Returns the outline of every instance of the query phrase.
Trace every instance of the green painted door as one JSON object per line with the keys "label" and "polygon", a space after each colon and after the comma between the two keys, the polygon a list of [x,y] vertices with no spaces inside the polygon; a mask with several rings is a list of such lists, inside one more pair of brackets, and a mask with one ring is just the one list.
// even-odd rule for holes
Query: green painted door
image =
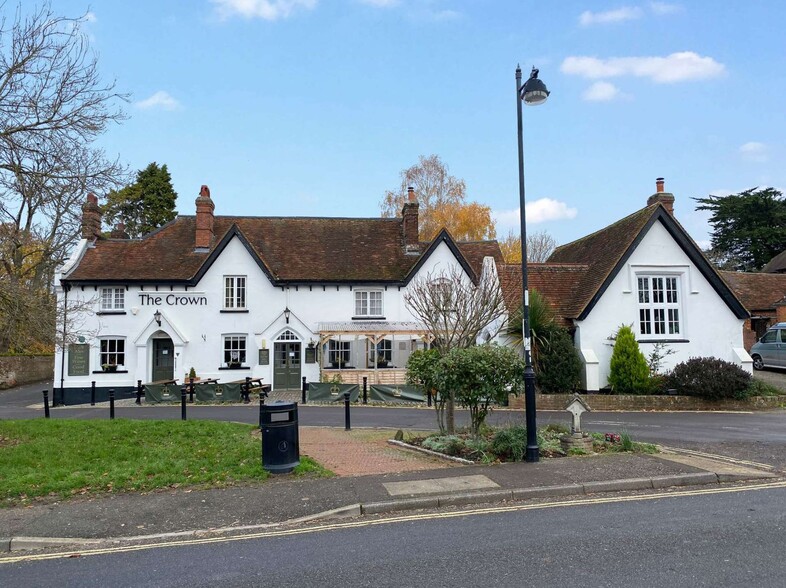
{"label": "green painted door", "polygon": [[174,379],[174,346],[172,340],[168,338],[166,339],[153,339],[153,362],[151,378],[153,382],[164,380],[170,380]]}
{"label": "green painted door", "polygon": [[301,383],[301,344],[298,342],[276,342],[274,346],[274,378],[273,387],[277,390],[295,390],[300,389]]}

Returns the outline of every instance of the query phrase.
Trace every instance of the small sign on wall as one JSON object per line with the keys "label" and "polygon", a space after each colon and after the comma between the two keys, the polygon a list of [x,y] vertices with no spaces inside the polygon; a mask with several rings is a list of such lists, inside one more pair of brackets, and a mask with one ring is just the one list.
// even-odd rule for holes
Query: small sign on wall
{"label": "small sign on wall", "polygon": [[269,365],[269,349],[258,349],[258,365]]}
{"label": "small sign on wall", "polygon": [[310,364],[316,363],[316,348],[311,347],[305,349],[305,363]]}
{"label": "small sign on wall", "polygon": [[89,344],[70,344],[68,347],[68,376],[85,376],[89,374],[89,358],[90,348]]}

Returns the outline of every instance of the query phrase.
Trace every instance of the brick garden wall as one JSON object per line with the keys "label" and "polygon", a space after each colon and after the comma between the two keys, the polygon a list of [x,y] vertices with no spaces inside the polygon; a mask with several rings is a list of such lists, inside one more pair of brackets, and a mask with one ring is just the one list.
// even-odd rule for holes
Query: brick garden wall
{"label": "brick garden wall", "polygon": [[32,383],[53,378],[54,364],[54,356],[49,355],[47,356],[0,356],[0,389],[3,389],[25,384]]}
{"label": "brick garden wall", "polygon": [[[694,397],[686,396],[622,395],[591,394],[580,396],[594,411],[624,411],[628,410],[657,411],[678,410],[682,411],[721,410],[752,410],[759,409],[763,410],[781,407],[786,401],[783,397],[754,397],[745,401],[726,400],[722,401],[709,401]],[[571,394],[536,394],[536,406],[538,410],[564,410],[572,398]],[[509,402],[510,408],[525,409],[525,404],[523,395],[517,397],[511,396]]]}

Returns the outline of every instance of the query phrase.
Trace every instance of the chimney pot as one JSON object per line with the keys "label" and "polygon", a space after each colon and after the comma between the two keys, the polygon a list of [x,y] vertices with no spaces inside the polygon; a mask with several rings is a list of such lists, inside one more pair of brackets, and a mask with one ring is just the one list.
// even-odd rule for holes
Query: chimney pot
{"label": "chimney pot", "polygon": [[660,193],[664,192],[664,178],[660,177],[656,179],[656,193]]}
{"label": "chimney pot", "polygon": [[416,202],[416,197],[414,189],[411,185],[407,189],[408,202],[413,203],[411,202]]}
{"label": "chimney pot", "polygon": [[664,178],[660,177],[656,179],[656,193],[652,194],[647,201],[647,206],[650,206],[654,204],[659,203],[665,208],[667,212],[673,216],[674,212],[673,207],[675,198],[673,194],[664,191]]}

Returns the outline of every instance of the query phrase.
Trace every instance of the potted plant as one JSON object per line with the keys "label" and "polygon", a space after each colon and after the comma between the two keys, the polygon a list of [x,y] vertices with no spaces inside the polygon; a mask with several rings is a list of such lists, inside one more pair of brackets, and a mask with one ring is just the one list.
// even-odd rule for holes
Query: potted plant
{"label": "potted plant", "polygon": [[115,364],[110,364],[106,363],[101,366],[103,371],[106,372],[116,372],[118,366]]}
{"label": "potted plant", "polygon": [[382,354],[378,354],[376,359],[376,363],[377,367],[383,367],[383,368],[388,366],[388,361],[386,357]]}
{"label": "potted plant", "polygon": [[231,352],[229,361],[227,362],[227,366],[232,369],[241,368],[241,363],[239,355],[240,354],[236,351]]}
{"label": "potted plant", "polygon": [[331,360],[330,364],[332,369],[340,369],[346,365],[346,362],[342,357],[338,356]]}

